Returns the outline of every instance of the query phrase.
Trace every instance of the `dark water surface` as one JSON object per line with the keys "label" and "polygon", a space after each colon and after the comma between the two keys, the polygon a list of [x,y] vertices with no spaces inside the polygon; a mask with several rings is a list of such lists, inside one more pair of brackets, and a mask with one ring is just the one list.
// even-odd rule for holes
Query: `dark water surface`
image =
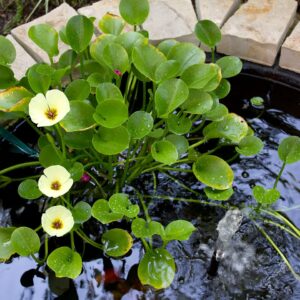
{"label": "dark water surface", "polygon": [[[136,266],[142,254],[141,245],[136,242],[129,256],[118,260],[105,258],[95,250],[86,249],[84,268],[82,273],[74,282],[67,280],[56,281],[52,276],[43,278],[35,276],[33,280],[34,285],[26,288],[21,285],[20,278],[25,271],[36,268],[35,262],[28,258],[16,257],[6,264],[0,264],[0,300],[81,299],[210,299],[281,299],[300,300],[300,282],[295,279],[278,255],[266,241],[252,222],[244,218],[241,227],[224,253],[224,257],[215,276],[209,276],[207,273],[218,235],[216,229],[218,223],[225,213],[225,209],[173,201],[156,200],[149,206],[150,215],[165,224],[178,218],[190,220],[198,229],[187,242],[171,242],[167,248],[175,258],[177,269],[176,278],[169,289],[158,291],[140,286],[136,276]],[[264,150],[257,156],[236,161],[232,166],[235,172],[234,194],[229,204],[237,205],[254,203],[251,193],[251,187],[257,183],[271,189],[281,164],[276,151],[280,140],[289,135],[300,135],[300,90],[277,84],[267,80],[256,79],[247,75],[241,75],[236,79],[231,81],[233,89],[229,97],[224,100],[231,110],[245,117],[257,134],[265,143]],[[27,202],[16,198],[12,189],[8,189],[0,193],[0,226],[13,222],[34,227],[39,223],[38,208],[33,202]],[[296,225],[300,228],[300,163],[288,165],[278,185],[282,196],[276,206],[287,214]],[[300,242],[277,228],[266,225],[266,230],[289,259],[296,271],[300,274]],[[188,197],[196,199],[195,195],[189,194],[164,175],[159,175],[157,195],[168,195],[172,197]],[[267,100],[266,110],[260,119],[255,118],[261,111],[250,106],[248,100],[254,96],[260,96]],[[202,185],[189,175],[182,175],[179,179],[194,190],[202,189]],[[145,194],[152,194],[152,177],[145,177],[138,185],[139,189],[143,189]],[[57,296],[67,290],[62,296]],[[170,174],[178,178],[177,174]],[[44,272],[43,267],[39,271]]]}

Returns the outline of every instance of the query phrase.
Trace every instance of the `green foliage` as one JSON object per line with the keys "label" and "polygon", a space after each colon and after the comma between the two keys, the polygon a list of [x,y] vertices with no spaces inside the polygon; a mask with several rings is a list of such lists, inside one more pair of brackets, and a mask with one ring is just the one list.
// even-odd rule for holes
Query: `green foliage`
{"label": "green foliage", "polygon": [[90,87],[89,83],[85,80],[81,79],[79,79],[71,82],[66,88],[65,93],[68,99],[71,100],[86,100],[88,97],[90,93]]}
{"label": "green foliage", "polygon": [[123,19],[118,16],[108,13],[107,14],[103,16],[101,20],[99,22],[99,26],[100,30],[104,33],[116,35],[119,35],[122,31],[125,25],[125,23]]}
{"label": "green foliage", "polygon": [[149,4],[147,0],[121,0],[119,6],[119,8],[121,15],[126,22],[132,25],[141,25],[145,21],[148,16],[149,12]]}
{"label": "green foliage", "polygon": [[296,136],[291,136],[286,138],[281,141],[278,149],[278,153],[280,158],[283,162],[287,164],[291,164],[296,162],[300,160],[300,137]]}
{"label": "green foliage", "polygon": [[155,160],[164,164],[170,165],[177,161],[178,157],[178,152],[176,146],[171,142],[167,140],[163,140],[165,141],[158,141],[154,143],[151,147],[151,152],[152,156]]}
{"label": "green foliage", "polygon": [[129,117],[127,127],[130,135],[132,139],[141,139],[148,135],[151,131],[153,127],[153,120],[152,116],[148,113],[143,111],[136,111]]}
{"label": "green foliage", "polygon": [[242,68],[242,64],[241,60],[237,57],[233,56],[225,56],[217,60],[216,64],[221,68],[222,76],[224,78],[229,78],[233,77],[237,75],[241,72]]}
{"label": "green foliage", "polygon": [[18,187],[18,193],[20,196],[21,197],[28,200],[33,200],[37,199],[42,196],[42,194],[38,188],[37,182],[35,180],[31,179],[27,179],[23,181],[22,181]]}
{"label": "green foliage", "polygon": [[16,51],[14,46],[10,40],[1,35],[0,36],[0,64],[4,65],[8,65],[13,63],[16,57]]}
{"label": "green foliage", "polygon": [[195,27],[195,33],[198,39],[207,46],[211,48],[215,48],[217,44],[221,41],[221,32],[217,25],[213,22],[209,20],[201,20],[200,22],[199,20]]}
{"label": "green foliage", "polygon": [[233,193],[233,189],[231,188],[223,190],[219,190],[209,187],[205,187],[204,190],[205,193],[208,198],[212,200],[222,201],[226,201],[227,200],[231,197]]}
{"label": "green foliage", "polygon": [[7,260],[16,252],[11,242],[11,236],[15,229],[14,227],[9,227],[5,228],[0,228],[0,261],[5,261]]}
{"label": "green foliage", "polygon": [[263,187],[258,185],[253,188],[253,195],[257,202],[261,204],[268,205],[275,203],[280,197],[280,192],[276,189],[274,188],[270,189],[266,189]]}
{"label": "green foliage", "polygon": [[240,141],[238,145],[235,149],[237,152],[245,156],[250,156],[258,154],[262,149],[263,147],[263,143],[258,137],[252,136],[246,136]]}
{"label": "green foliage", "polygon": [[5,89],[10,87],[14,85],[16,81],[14,77],[14,73],[13,72],[8,66],[2,65],[0,63],[0,89]]}
{"label": "green foliage", "polygon": [[102,224],[106,224],[119,220],[123,217],[123,214],[121,213],[117,213],[112,211],[107,200],[101,199],[95,202],[92,207],[92,216],[102,223]]}
{"label": "green foliage", "polygon": [[145,220],[141,218],[137,218],[133,220],[131,227],[133,234],[138,238],[149,238],[153,236],[154,235],[164,236],[164,228],[162,224],[156,221],[152,221],[148,222]]}
{"label": "green foliage", "polygon": [[188,240],[193,231],[197,230],[196,229],[190,222],[183,220],[178,220],[170,223],[166,226],[165,231],[164,240],[179,240],[181,241]]}
{"label": "green foliage", "polygon": [[83,201],[81,201],[77,203],[72,210],[72,213],[75,223],[77,223],[81,224],[87,221],[91,218],[92,214],[92,210],[91,206],[87,203]]}

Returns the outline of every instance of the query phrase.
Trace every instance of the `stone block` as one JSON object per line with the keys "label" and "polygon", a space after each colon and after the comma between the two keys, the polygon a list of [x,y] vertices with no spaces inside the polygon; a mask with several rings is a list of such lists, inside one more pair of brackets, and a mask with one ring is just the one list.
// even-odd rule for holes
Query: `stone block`
{"label": "stone block", "polygon": [[11,68],[13,71],[16,79],[20,80],[25,74],[28,68],[35,64],[36,62],[24,49],[11,35],[7,35],[6,38],[10,40],[14,46],[16,50],[16,58],[14,62],[12,63]]}
{"label": "stone block", "polygon": [[[21,26],[14,28],[11,32],[13,36],[37,61],[42,62],[49,62],[49,59],[47,53],[38,47],[28,36],[28,31],[31,26],[44,23],[48,24],[54,27],[58,32],[62,27],[66,25],[67,21],[73,16],[78,13],[72,7],[65,3],[63,3],[58,7],[49,12],[49,13]],[[59,41],[59,48],[60,54],[70,48],[66,45],[63,42]],[[58,60],[58,56],[54,58],[54,62]]]}
{"label": "stone block", "polygon": [[281,49],[281,54],[279,63],[280,67],[299,73],[300,73],[300,24],[299,22],[292,32],[287,38],[284,43]]}
{"label": "stone block", "polygon": [[247,3],[243,4],[229,20],[225,24],[222,29],[222,40],[218,48],[218,52],[224,53],[230,55],[235,55],[247,60],[266,65],[271,66],[273,65],[279,49],[290,27],[293,23],[295,19],[297,4],[296,0],[249,0]]}

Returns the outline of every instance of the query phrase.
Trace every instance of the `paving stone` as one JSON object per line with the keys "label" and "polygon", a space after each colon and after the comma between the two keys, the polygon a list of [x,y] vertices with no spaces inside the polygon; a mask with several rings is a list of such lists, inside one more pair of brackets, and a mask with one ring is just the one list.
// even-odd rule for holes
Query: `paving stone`
{"label": "paving stone", "polygon": [[285,41],[281,49],[281,54],[279,63],[280,67],[299,73],[300,73],[300,24],[299,22],[292,32]]}
{"label": "paving stone", "polygon": [[[30,22],[15,28],[11,32],[14,38],[38,61],[50,62],[49,61],[47,54],[34,43],[28,36],[28,31],[31,26],[38,24],[46,23],[54,27],[58,31],[64,26],[65,26],[68,20],[73,16],[78,13],[72,7],[65,3],[63,3],[58,7],[54,9],[49,13],[34,20]],[[60,41],[59,42],[59,50],[61,54],[69,48],[69,47]],[[54,58],[54,62],[58,60],[58,56]]]}
{"label": "paving stone", "polygon": [[[175,38],[179,40],[198,43],[193,33],[194,27],[197,21],[197,18],[191,0],[150,0],[150,13],[144,25],[144,29],[149,30],[151,42],[152,41],[156,43],[167,38]],[[98,2],[97,2],[90,6],[84,7],[78,10],[79,13],[88,16],[92,16],[96,17],[95,25],[97,25],[100,19],[108,12],[119,15],[119,0],[103,0]],[[128,26],[126,30],[131,30],[132,27]]]}
{"label": "paving stone", "polygon": [[223,26],[224,22],[235,12],[241,3],[241,0],[196,0],[195,2],[196,6],[196,10],[199,20],[208,19],[216,23],[219,27]]}
{"label": "paving stone", "polygon": [[294,0],[250,0],[241,6],[237,11],[225,24],[222,29],[223,38],[218,48],[219,52],[231,55],[235,55],[247,60],[270,66],[273,65],[278,51],[285,37],[287,32],[294,21],[297,7],[297,2]]}
{"label": "paving stone", "polygon": [[16,79],[21,79],[25,74],[28,68],[35,64],[36,62],[24,49],[11,35],[7,35],[6,38],[10,40],[13,44],[16,50],[16,58],[14,62],[12,63],[11,68],[13,71]]}

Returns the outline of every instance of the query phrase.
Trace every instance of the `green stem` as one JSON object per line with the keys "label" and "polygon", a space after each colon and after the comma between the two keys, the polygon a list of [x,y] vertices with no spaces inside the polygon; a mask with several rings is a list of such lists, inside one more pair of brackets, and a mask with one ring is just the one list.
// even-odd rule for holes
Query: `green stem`
{"label": "green stem", "polygon": [[0,175],[2,175],[8,172],[12,172],[11,171],[23,168],[35,166],[39,166],[40,164],[40,162],[36,161],[32,162],[30,162],[18,164],[14,165],[4,169],[0,170]]}
{"label": "green stem", "polygon": [[274,189],[276,188],[280,178],[281,177],[283,172],[286,165],[286,163],[285,161],[282,165],[282,166],[278,175],[274,183],[273,188]]}
{"label": "green stem", "polygon": [[128,148],[127,155],[125,163],[125,168],[124,166],[123,174],[121,180],[121,185],[120,183],[121,189],[124,185],[127,177],[128,168],[129,170],[129,164],[131,163],[129,163],[131,156],[131,150],[132,144],[132,140],[130,140]]}
{"label": "green stem", "polygon": [[32,123],[30,119],[26,117],[25,120],[30,127],[39,135],[41,136],[45,134],[40,130]]}
{"label": "green stem", "polygon": [[61,129],[59,124],[56,124],[55,127],[58,134],[60,138],[62,151],[64,159],[65,157],[66,159],[66,148],[65,143]]}
{"label": "green stem", "polygon": [[84,58],[83,53],[81,53],[79,54],[80,62],[80,70],[81,78],[84,79]]}
{"label": "green stem", "polygon": [[85,171],[92,179],[95,183],[99,189],[101,193],[104,198],[104,200],[107,196],[107,195],[101,185],[95,177],[89,172]]}
{"label": "green stem", "polygon": [[215,47],[211,48],[211,62],[214,63],[215,63]]}
{"label": "green stem", "polygon": [[72,231],[71,230],[70,235],[71,247],[73,251],[75,251],[75,247],[74,236],[74,232]]}
{"label": "green stem", "polygon": [[206,138],[203,138],[203,139],[196,143],[192,145],[190,145],[188,149],[192,149],[198,146],[199,146],[207,141]]}
{"label": "green stem", "polygon": [[144,238],[140,238],[146,251],[146,252],[150,250],[150,247]]}
{"label": "green stem", "polygon": [[79,229],[75,231],[77,235],[81,237],[85,242],[91,245],[96,248],[103,250],[103,245],[100,244],[94,241],[88,237]]}

